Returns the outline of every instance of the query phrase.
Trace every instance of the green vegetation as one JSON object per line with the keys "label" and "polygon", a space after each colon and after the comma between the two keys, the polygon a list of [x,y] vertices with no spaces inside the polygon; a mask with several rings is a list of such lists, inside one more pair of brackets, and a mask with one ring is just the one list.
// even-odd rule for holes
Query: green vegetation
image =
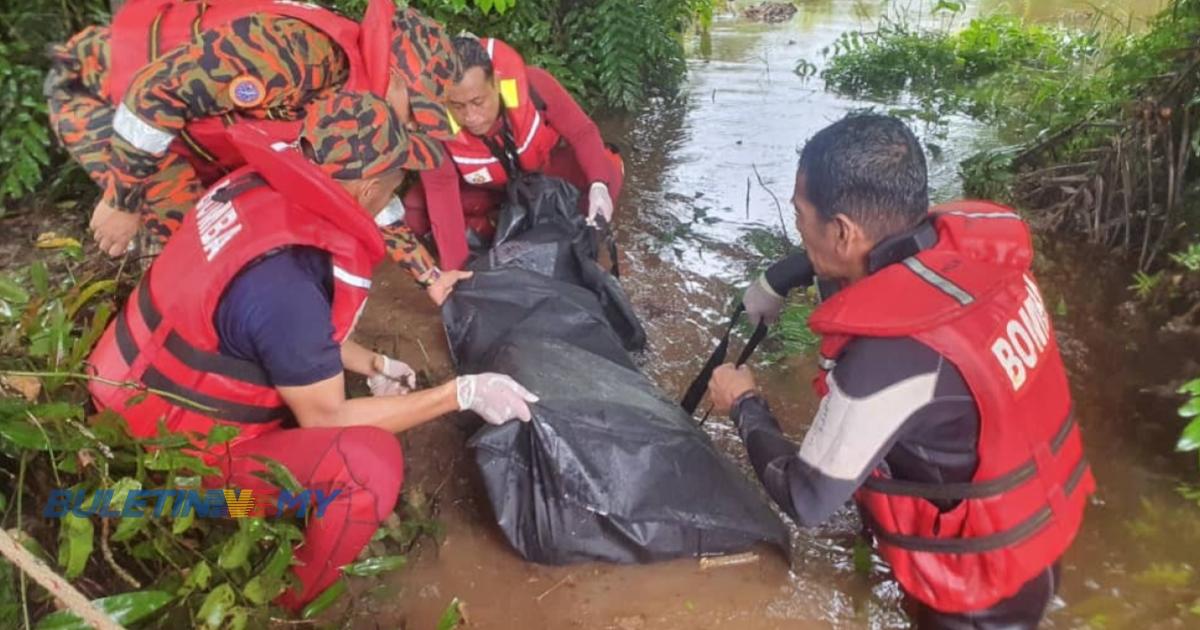
{"label": "green vegetation", "polygon": [[[293,549],[302,536],[299,519],[197,519],[192,515],[117,519],[69,515],[52,521],[40,516],[52,488],[85,491],[84,506],[92,505],[99,490],[113,492],[112,508],[119,511],[130,490],[146,488],[199,488],[200,475],[216,472],[188,451],[186,437],[163,434],[147,441],[131,438],[121,417],[110,412],[87,417],[84,361],[130,286],[129,277],[81,260],[78,244],[63,240],[65,247],[28,267],[0,276],[0,455],[0,471],[6,478],[0,498],[1,526],[14,533],[25,546],[127,624],[152,617],[157,627],[243,628],[264,626],[275,613],[267,604],[287,586]],[[406,520],[393,519],[378,534],[368,553],[373,555],[345,569],[352,576],[377,575],[403,566],[403,555],[419,535],[439,533],[421,501],[409,501]],[[31,585],[6,561],[0,561],[0,619],[29,619],[40,628],[79,627],[79,621],[67,612],[55,612],[53,597]],[[271,461],[267,468],[276,486],[298,493],[298,483],[283,467]],[[304,612],[312,617],[335,602],[346,587],[342,582]],[[220,428],[201,438],[210,444],[221,444],[236,436],[236,429]]]}
{"label": "green vegetation", "polygon": [[[790,356],[806,355],[815,351],[819,343],[819,337],[808,327],[808,319],[818,302],[815,289],[792,292],[778,322],[771,327],[763,345],[756,355],[758,360],[774,363]],[[790,253],[791,244],[781,230],[760,228],[749,231],[742,239],[748,249],[756,253],[756,260],[764,264],[782,259]],[[744,320],[738,330],[748,338],[754,329]],[[764,269],[754,268],[745,275],[749,278],[756,278]]]}
{"label": "green vegetation", "polygon": [[873,33],[845,33],[828,52],[831,57],[822,77],[830,89],[892,103],[892,111],[943,128],[950,113],[966,114],[988,123],[997,131],[1003,146],[968,158],[961,166],[967,194],[1011,202],[1027,211],[1032,221],[1046,227],[1083,234],[1089,241],[1124,250],[1135,258],[1137,270],[1148,273],[1163,265],[1169,253],[1185,245],[1200,225],[1197,169],[1191,157],[1200,153],[1200,138],[1190,131],[1200,122],[1194,96],[1200,83],[1195,60],[1200,29],[1200,1],[1177,0],[1140,30],[1100,13],[1086,26],[1051,26],[1025,23],[1015,16],[998,14],[977,18],[958,29],[959,2],[940,2],[937,11],[946,16],[940,29],[921,29],[902,17],[885,19]]}

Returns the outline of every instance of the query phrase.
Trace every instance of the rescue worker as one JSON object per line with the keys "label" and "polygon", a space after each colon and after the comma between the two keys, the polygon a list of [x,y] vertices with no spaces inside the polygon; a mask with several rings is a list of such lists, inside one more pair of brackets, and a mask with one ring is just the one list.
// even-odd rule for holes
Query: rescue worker
{"label": "rescue worker", "polygon": [[[810,284],[813,272],[838,288],[811,314],[810,327],[821,336],[821,376],[814,382],[822,402],[800,447],[784,436],[748,367],[720,366],[709,384],[716,410],[728,411],[743,440],[756,473],[774,500],[802,527],[822,523],[853,496],[882,556],[912,603],[919,628],[1036,628],[1057,587],[1060,558],[1076,535],[1095,483],[1084,457],[1065,372],[1045,305],[1030,270],[1033,253],[1028,227],[1013,210],[990,202],[957,202],[929,209],[925,158],[917,139],[902,122],[882,115],[850,116],[820,131],[803,147],[792,201],[807,256],[792,259],[791,284]],[[750,307],[768,320],[778,312],[760,305]],[[761,289],[751,289],[748,302],[757,303]]]}
{"label": "rescue worker", "polygon": [[418,235],[433,233],[442,269],[459,269],[468,257],[468,230],[480,245],[490,241],[494,233],[494,215],[504,198],[505,185],[517,171],[538,171],[567,180],[581,191],[580,208],[594,224],[598,216],[610,223],[623,181],[623,164],[615,149],[605,145],[596,126],[552,74],[538,67],[526,66],[519,53],[499,39],[462,36],[452,39],[463,68],[461,80],[447,88],[447,102],[453,126],[462,128],[457,135],[442,144],[451,158],[448,164],[420,173],[420,182],[410,188],[404,196],[405,222]]}
{"label": "rescue worker", "polygon": [[[90,222],[100,249],[114,256],[124,253],[141,224],[158,240],[165,241],[208,186],[243,162],[223,134],[230,123],[254,124],[283,140],[293,140],[307,105],[340,89],[369,91],[387,98],[406,125],[432,137],[450,137],[450,127],[443,103],[445,87],[460,75],[458,60],[440,25],[412,9],[397,11],[392,0],[370,0],[362,26],[316,5],[280,0],[131,0],[115,15],[111,26],[91,26],[52,51],[52,68],[45,83],[52,126],[61,141],[104,192]],[[390,255],[425,286],[431,285],[439,273],[425,248],[403,226],[384,229]],[[437,142],[413,136],[416,150],[440,154]]]}
{"label": "rescue worker", "polygon": [[[154,437],[161,422],[168,432],[192,436],[199,457],[222,472],[206,481],[209,486],[252,490],[259,498],[276,490],[254,474],[262,470],[261,455],[282,463],[306,489],[340,493],[321,517],[311,521],[293,567],[299,586],[281,596],[280,603],[295,610],[331,584],[343,565],[352,562],[393,508],[402,483],[403,461],[395,434],[455,410],[472,410],[492,425],[531,417],[528,405],[538,399],[508,377],[494,373],[463,376],[424,391],[406,393],[415,386],[413,370],[401,362],[365,349],[348,338],[368,298],[371,273],[386,252],[372,216],[385,207],[407,170],[427,166],[428,156],[417,150],[383,99],[364,93],[342,93],[310,106],[302,148],[309,157],[249,126],[230,131],[250,165],[219,181],[186,217],[95,348],[89,360],[97,378],[89,385],[96,406],[123,414],[134,436]],[[344,394],[344,371],[366,375],[373,397],[347,400]],[[223,424],[241,431],[228,445],[208,446],[204,439],[212,429]],[[448,272],[438,286],[441,301],[466,272]]]}

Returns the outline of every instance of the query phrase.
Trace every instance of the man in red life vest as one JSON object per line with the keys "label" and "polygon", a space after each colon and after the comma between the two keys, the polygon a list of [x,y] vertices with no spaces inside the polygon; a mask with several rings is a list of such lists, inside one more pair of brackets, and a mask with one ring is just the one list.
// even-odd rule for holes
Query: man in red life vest
{"label": "man in red life vest", "polygon": [[[100,249],[114,256],[123,254],[141,225],[152,239],[165,241],[209,185],[244,162],[223,133],[232,124],[253,124],[280,140],[293,141],[308,105],[336,91],[368,91],[387,98],[402,121],[418,134],[411,135],[413,149],[432,165],[442,154],[436,139],[453,135],[444,105],[445,88],[460,76],[457,57],[441,26],[413,9],[397,10],[392,0],[370,0],[361,25],[317,5],[281,0],[129,0],[114,17],[111,26],[90,26],[53,50],[46,88],[52,127],[64,145],[104,192],[90,223]],[[439,274],[430,255],[405,227],[383,227],[390,256],[427,287]]]}
{"label": "man in red life vest", "polygon": [[809,324],[821,337],[820,409],[799,448],[783,435],[748,367],[720,366],[709,385],[716,409],[729,412],[744,441],[753,466],[772,498],[802,526],[822,523],[853,496],[881,554],[913,605],[919,628],[1036,628],[1056,588],[1059,560],[1074,539],[1095,483],[1084,456],[1064,369],[1048,314],[1030,269],[1033,252],[1028,228],[1013,210],[990,202],[955,202],[929,209],[924,154],[913,133],[894,117],[851,116],[819,132],[805,146],[800,159],[793,202],[807,256],[790,258],[794,273],[775,271],[749,291],[744,303],[757,317],[771,322],[779,309],[763,307],[765,294],[786,294],[781,278],[808,285],[815,274],[839,287],[813,314]]}
{"label": "man in red life vest", "polygon": [[463,66],[462,79],[448,89],[447,102],[453,123],[462,128],[456,136],[442,143],[450,159],[439,168],[421,172],[421,180],[404,195],[405,223],[417,234],[433,232],[442,269],[459,269],[468,256],[467,229],[487,242],[494,233],[493,214],[503,200],[505,185],[517,171],[538,171],[566,179],[581,191],[580,208],[593,222],[599,217],[611,222],[624,177],[621,157],[604,143],[597,127],[554,77],[541,68],[526,66],[519,53],[498,39],[463,36],[452,40]]}
{"label": "man in red life vest", "polygon": [[[169,432],[192,436],[200,457],[222,473],[205,481],[211,486],[252,489],[257,497],[276,491],[254,474],[264,468],[258,456],[270,457],[288,468],[305,488],[339,493],[321,517],[310,522],[294,568],[300,586],[281,595],[282,604],[296,609],[329,586],[366,545],[379,524],[392,510],[402,483],[403,463],[396,433],[457,410],[473,410],[493,425],[517,418],[528,422],[535,397],[507,376],[492,374],[466,375],[427,390],[408,393],[415,384],[413,371],[401,362],[363,348],[348,338],[364,307],[372,272],[386,251],[372,217],[387,205],[407,169],[420,166],[422,158],[385,101],[370,93],[338,93],[311,106],[298,150],[251,127],[234,128],[230,135],[249,164],[219,181],[187,216],[91,354],[89,363],[105,382],[137,383],[174,398],[94,381],[89,386],[97,407],[121,413],[135,436],[153,437],[162,423]],[[344,371],[366,375],[373,397],[347,400],[344,394]],[[203,440],[215,426],[237,426],[239,435],[227,444],[209,448]],[[443,300],[453,285],[446,283],[437,298]],[[453,280],[470,274],[458,271],[445,274]]]}

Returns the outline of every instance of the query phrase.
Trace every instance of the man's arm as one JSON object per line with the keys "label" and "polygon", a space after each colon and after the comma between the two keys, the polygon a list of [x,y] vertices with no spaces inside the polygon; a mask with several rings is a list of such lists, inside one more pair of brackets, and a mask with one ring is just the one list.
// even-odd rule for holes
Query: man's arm
{"label": "man's arm", "polygon": [[344,393],[344,374],[339,374],[328,379],[304,386],[277,388],[284,401],[292,411],[301,427],[374,426],[390,432],[401,432],[430,421],[442,415],[459,410],[454,380],[429,389],[398,396],[387,396],[346,399]]}
{"label": "man's arm", "polygon": [[546,122],[560,134],[572,148],[573,152],[589,183],[605,183],[613,200],[619,198],[622,182],[607,155],[602,137],[597,126],[565,89],[550,73],[540,68],[530,66],[527,71],[531,87],[545,103],[544,115]]}
{"label": "man's arm", "polygon": [[806,251],[801,250],[773,264],[764,272],[763,277],[771,289],[777,294],[785,297],[793,289],[810,286],[814,282],[815,271]]}
{"label": "man's arm", "polygon": [[[125,212],[144,212],[145,180],[159,169],[169,146],[188,121],[252,109],[263,114],[269,110],[293,117],[313,95],[345,81],[350,68],[344,55],[327,36],[300,20],[255,14],[201,34],[200,40],[177,47],[138,71],[115,115],[112,148],[113,183],[104,201]],[[243,87],[236,100],[231,91],[236,79]]]}
{"label": "man's arm", "polygon": [[958,414],[971,408],[969,401],[963,402],[960,390],[946,387],[958,373],[934,351],[911,339],[861,339],[851,344],[827,380],[830,390],[822,402],[811,426],[799,448],[784,435],[764,399],[751,389],[739,393],[730,415],[739,429],[753,467],[771,498],[801,526],[811,526],[824,522],[852,496],[855,491],[907,432],[947,415],[947,408]]}
{"label": "man's arm", "polygon": [[742,299],[749,321],[756,326],[760,321],[772,325],[778,320],[785,305],[788,292],[792,289],[811,285],[815,278],[814,268],[805,251],[800,251],[773,264],[747,288]]}

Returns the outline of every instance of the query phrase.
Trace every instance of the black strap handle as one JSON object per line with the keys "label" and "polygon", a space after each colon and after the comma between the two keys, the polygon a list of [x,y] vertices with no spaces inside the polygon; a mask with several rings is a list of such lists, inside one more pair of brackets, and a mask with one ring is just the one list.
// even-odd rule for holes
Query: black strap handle
{"label": "black strap handle", "polygon": [[[729,344],[731,335],[738,321],[745,311],[744,305],[739,303],[732,316],[719,343],[697,376],[690,385],[680,405],[690,414],[693,414],[707,391],[708,384],[716,368],[724,362],[728,353]],[[760,322],[739,356],[736,365],[741,366],[747,361],[766,335],[768,330],[765,323]]]}

